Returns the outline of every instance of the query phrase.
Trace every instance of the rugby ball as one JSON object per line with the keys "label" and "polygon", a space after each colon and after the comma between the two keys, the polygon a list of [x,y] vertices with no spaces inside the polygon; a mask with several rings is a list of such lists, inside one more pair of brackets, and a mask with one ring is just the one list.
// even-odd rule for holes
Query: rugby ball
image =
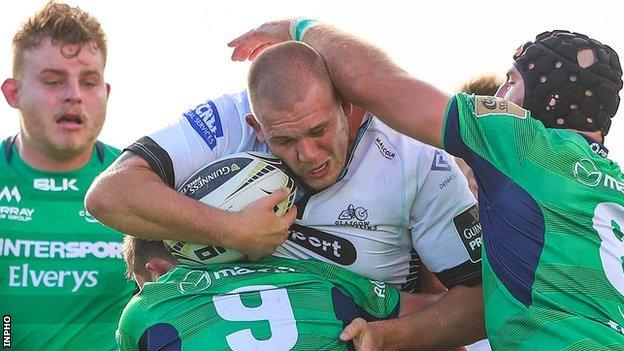
{"label": "rugby ball", "polygon": [[[280,160],[271,155],[257,152],[243,152],[221,158],[210,163],[187,179],[178,189],[180,193],[202,202],[202,203],[228,211],[239,211],[249,204],[267,195],[280,188],[285,187],[290,189],[289,197],[277,205],[273,210],[279,215],[286,213],[292,206],[296,197],[297,185],[295,179],[289,175],[286,165]],[[165,245],[176,259],[182,264],[191,265],[232,262],[243,259],[244,255],[234,250],[228,249],[222,247],[168,240],[164,240]]]}

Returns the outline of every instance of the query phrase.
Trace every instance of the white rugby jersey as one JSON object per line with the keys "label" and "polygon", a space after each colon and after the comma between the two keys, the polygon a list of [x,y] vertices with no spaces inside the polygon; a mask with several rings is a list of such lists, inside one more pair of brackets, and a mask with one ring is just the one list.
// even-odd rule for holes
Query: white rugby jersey
{"label": "white rugby jersey", "polygon": [[[297,202],[299,216],[291,229],[287,240],[273,255],[294,258],[313,258],[339,265],[369,278],[392,283],[406,291],[419,290],[418,270],[419,259],[449,288],[458,284],[472,285],[480,283],[481,231],[475,200],[462,173],[451,157],[443,151],[417,141],[393,130],[373,115],[367,113],[363,121],[340,179],[332,186],[320,192],[307,194]],[[245,121],[246,116],[251,114],[247,95],[245,91],[208,101],[186,112],[171,125],[139,140],[126,149],[144,157],[155,172],[172,188],[177,188],[192,174],[212,161],[229,154],[251,150],[271,153],[268,146],[257,139],[252,129]]]}

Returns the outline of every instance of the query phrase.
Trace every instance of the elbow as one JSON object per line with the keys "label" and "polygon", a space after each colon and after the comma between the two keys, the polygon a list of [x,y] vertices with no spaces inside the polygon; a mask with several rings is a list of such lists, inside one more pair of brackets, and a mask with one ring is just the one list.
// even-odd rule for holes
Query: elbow
{"label": "elbow", "polygon": [[97,178],[91,185],[87,191],[85,197],[84,202],[85,208],[88,213],[100,221],[104,220],[112,205],[112,197],[108,195],[109,193],[105,188],[100,178]]}

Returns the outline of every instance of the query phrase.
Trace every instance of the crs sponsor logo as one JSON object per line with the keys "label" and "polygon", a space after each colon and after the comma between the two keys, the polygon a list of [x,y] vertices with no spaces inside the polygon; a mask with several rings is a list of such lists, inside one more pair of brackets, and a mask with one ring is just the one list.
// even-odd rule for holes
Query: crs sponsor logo
{"label": "crs sponsor logo", "polygon": [[293,223],[289,230],[287,241],[302,247],[319,255],[332,262],[346,266],[353,264],[357,257],[357,252],[353,244],[344,238],[337,236],[312,228]]}
{"label": "crs sponsor logo", "polygon": [[431,166],[431,170],[436,171],[444,171],[448,172],[451,171],[451,166],[447,160],[445,158],[445,154],[440,150],[435,150],[433,161]]}
{"label": "crs sponsor logo", "polygon": [[342,210],[334,224],[338,226],[348,226],[367,230],[371,230],[375,231],[378,229],[377,225],[371,225],[369,221],[365,221],[368,217],[368,212],[366,208],[360,207],[356,207],[352,204],[349,204],[346,210]]}
{"label": "crs sponsor logo", "polygon": [[475,204],[460,214],[453,218],[453,222],[461,240],[465,247],[469,255],[471,262],[475,263],[481,261],[482,231],[482,226],[479,220],[479,215],[477,205]]}
{"label": "crs sponsor logo", "polygon": [[383,157],[387,159],[394,159],[396,155],[396,153],[387,147],[386,146],[381,139],[382,138],[377,137],[376,139],[375,137],[374,144],[376,145],[380,152]]}
{"label": "crs sponsor logo", "polygon": [[583,158],[576,162],[573,167],[573,175],[578,182],[584,185],[591,187],[602,186],[624,193],[624,182],[618,180],[608,174],[601,172],[593,161],[588,158]]}
{"label": "crs sponsor logo", "polygon": [[33,182],[33,187],[38,190],[47,191],[58,192],[71,190],[74,191],[80,191],[76,185],[77,179],[73,178],[72,179],[64,178],[58,180],[53,178],[35,178]]}
{"label": "crs sponsor logo", "polygon": [[224,135],[219,113],[215,105],[212,101],[207,101],[207,102],[196,107],[186,112],[184,115],[187,119],[193,128],[212,150],[216,147],[217,140],[216,139]]}
{"label": "crs sponsor logo", "polygon": [[[20,221],[25,222],[31,221],[34,213],[36,209],[23,207],[14,206],[0,205],[0,220]],[[10,187],[5,185],[0,192],[0,203],[8,203],[11,205],[20,203],[22,199],[21,195],[17,186]]]}
{"label": "crs sponsor logo", "polygon": [[95,218],[85,209],[79,211],[79,216],[84,218],[86,222],[91,223],[99,223],[99,221]]}

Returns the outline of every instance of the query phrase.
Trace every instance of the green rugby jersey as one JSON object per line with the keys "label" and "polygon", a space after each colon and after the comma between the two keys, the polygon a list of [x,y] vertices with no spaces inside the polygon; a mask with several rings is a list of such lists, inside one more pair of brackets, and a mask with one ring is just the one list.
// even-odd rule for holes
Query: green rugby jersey
{"label": "green rugby jersey", "polygon": [[120,350],[235,350],[273,351],[282,350],[347,350],[347,344],[340,342],[338,337],[345,325],[357,317],[374,320],[396,317],[400,309],[400,295],[398,290],[381,282],[369,280],[345,269],[315,260],[296,260],[273,257],[267,257],[257,262],[251,263],[212,264],[199,267],[180,266],[173,269],[153,283],[146,283],[142,291],[133,298],[123,312],[117,333]]}
{"label": "green rugby jersey", "polygon": [[116,324],[123,308],[132,295],[135,286],[124,278],[124,264],[120,250],[122,235],[99,223],[85,211],[83,203],[85,192],[95,177],[109,165],[120,153],[117,149],[98,143],[88,164],[78,170],[67,172],[43,172],[32,168],[21,159],[11,139],[3,141],[0,159],[0,308],[0,314],[11,316],[11,347],[17,350],[113,350],[116,346],[114,335]]}
{"label": "green rugby jersey", "polygon": [[624,350],[624,177],[618,165],[606,158],[606,149],[596,142],[570,130],[547,129],[527,111],[502,99],[458,94],[449,102],[443,135],[446,150],[464,159],[473,169],[478,181],[480,218],[483,226],[483,284],[487,334],[493,347],[500,350]]}

